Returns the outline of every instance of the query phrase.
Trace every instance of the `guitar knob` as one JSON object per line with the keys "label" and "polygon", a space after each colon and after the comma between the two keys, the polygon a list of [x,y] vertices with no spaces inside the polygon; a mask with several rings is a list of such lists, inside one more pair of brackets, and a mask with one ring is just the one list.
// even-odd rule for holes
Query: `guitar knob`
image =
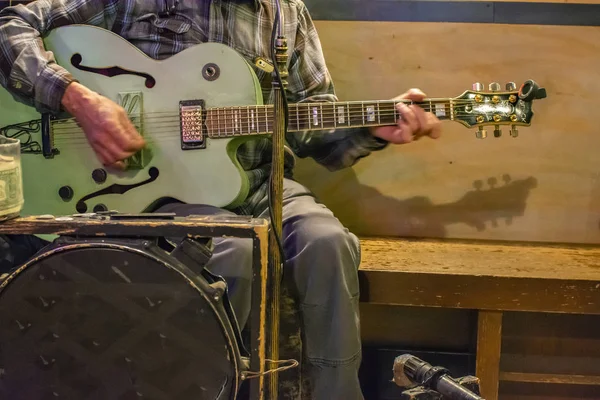
{"label": "guitar knob", "polygon": [[93,208],[93,212],[95,213],[99,213],[108,211],[108,209],[106,205],[102,204],[98,204]]}
{"label": "guitar knob", "polygon": [[515,138],[518,137],[518,130],[516,126],[512,126],[510,131],[510,135]]}
{"label": "guitar knob", "polygon": [[498,138],[499,137],[502,135],[502,132],[499,126],[495,126],[494,133],[494,137]]}
{"label": "guitar knob", "polygon": [[514,91],[518,88],[517,87],[516,83],[512,82],[508,82],[505,87],[507,91]]}
{"label": "guitar knob", "polygon": [[100,184],[105,182],[107,178],[107,172],[103,169],[95,169],[92,173],[92,178],[96,183]]}
{"label": "guitar knob", "polygon": [[499,91],[501,87],[499,83],[495,82],[489,84],[489,90],[492,91]]}
{"label": "guitar knob", "polygon": [[64,201],[68,201],[72,199],[74,195],[74,193],[73,189],[69,186],[64,186],[59,189],[58,193],[62,200]]}
{"label": "guitar knob", "polygon": [[478,131],[476,133],[476,137],[479,139],[483,139],[487,137],[487,132],[482,128],[484,127],[479,127]]}
{"label": "guitar knob", "polygon": [[474,83],[472,87],[473,87],[473,91],[483,91],[484,87],[482,83],[476,82],[478,83]]}

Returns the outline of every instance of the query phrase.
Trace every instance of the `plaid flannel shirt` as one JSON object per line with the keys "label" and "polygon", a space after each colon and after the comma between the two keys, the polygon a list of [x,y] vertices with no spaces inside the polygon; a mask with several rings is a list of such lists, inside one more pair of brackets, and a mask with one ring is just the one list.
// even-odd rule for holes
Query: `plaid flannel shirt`
{"label": "plaid flannel shirt", "polygon": [[[56,63],[51,53],[45,51],[40,37],[57,27],[70,24],[89,24],[109,29],[124,38],[154,59],[164,59],[198,43],[207,42],[219,42],[237,50],[253,67],[256,56],[271,60],[270,41],[275,15],[273,2],[268,0],[53,0],[37,0],[27,4],[6,8],[0,12],[0,83],[21,101],[41,111],[58,112],[61,107],[62,94],[74,78]],[[288,40],[289,56],[288,102],[337,101],[331,77],[326,65],[317,31],[306,7],[301,0],[282,0],[282,11],[285,17],[285,35]],[[331,171],[351,166],[361,158],[386,146],[385,142],[371,135],[367,128],[287,133],[286,141],[295,155],[301,158],[310,157]],[[237,155],[251,182],[249,197],[236,212],[244,214],[257,214],[256,205],[266,195],[272,148],[269,138],[261,138],[242,144]],[[272,103],[271,75],[254,67],[262,87],[264,102]],[[287,177],[292,178],[294,156],[286,153],[285,168]],[[176,5],[170,16],[161,13]]]}

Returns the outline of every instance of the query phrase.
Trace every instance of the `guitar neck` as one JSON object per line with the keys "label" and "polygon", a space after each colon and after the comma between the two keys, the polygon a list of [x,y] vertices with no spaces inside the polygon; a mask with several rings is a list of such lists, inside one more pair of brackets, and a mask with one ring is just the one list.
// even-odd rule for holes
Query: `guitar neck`
{"label": "guitar neck", "polygon": [[[401,116],[396,107],[400,101],[385,100],[381,101],[322,102],[314,103],[302,103],[288,104],[288,131],[326,130],[331,129],[369,127],[374,126],[395,125]],[[207,109],[205,122],[209,137],[217,138],[271,133],[274,125],[274,110],[272,105],[256,106],[222,107]],[[441,120],[452,120],[454,116],[453,109],[453,99],[449,98],[432,99],[419,102],[401,101],[406,104],[413,104],[422,107],[425,111],[434,113]]]}

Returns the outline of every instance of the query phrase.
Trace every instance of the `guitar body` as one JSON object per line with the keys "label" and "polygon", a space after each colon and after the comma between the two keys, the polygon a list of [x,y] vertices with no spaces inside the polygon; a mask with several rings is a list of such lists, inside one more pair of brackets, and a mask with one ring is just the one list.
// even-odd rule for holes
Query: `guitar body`
{"label": "guitar body", "polygon": [[[236,149],[246,138],[230,138],[206,139],[206,148],[182,150],[181,145],[179,114],[180,101],[203,99],[206,108],[212,107],[262,104],[262,97],[258,81],[249,64],[235,51],[224,45],[213,43],[202,44],[189,48],[166,60],[158,61],[151,59],[124,39],[109,31],[92,26],[72,25],[53,30],[45,40],[46,48],[54,53],[58,63],[65,68],[82,84],[122,105],[148,144],[148,151],[144,152],[144,161],[139,167],[116,173],[108,172],[104,182],[99,182],[92,177],[93,171],[103,169],[81,130],[72,122],[65,124],[54,124],[54,145],[60,153],[49,159],[40,154],[22,154],[22,163],[25,204],[22,215],[54,214],[61,215],[105,209],[128,213],[135,213],[147,210],[156,200],[167,197],[189,203],[208,204],[220,207],[232,207],[244,200],[248,192],[248,181],[235,157]],[[3,88],[0,92],[0,126],[40,119],[40,115],[32,108],[15,102]],[[69,187],[72,191],[70,199],[66,200],[58,194],[63,187]],[[211,77],[202,74],[209,63],[219,72]],[[41,136],[37,131],[32,138],[41,144]],[[75,207],[84,198],[85,209]],[[97,193],[103,189],[114,193]]]}

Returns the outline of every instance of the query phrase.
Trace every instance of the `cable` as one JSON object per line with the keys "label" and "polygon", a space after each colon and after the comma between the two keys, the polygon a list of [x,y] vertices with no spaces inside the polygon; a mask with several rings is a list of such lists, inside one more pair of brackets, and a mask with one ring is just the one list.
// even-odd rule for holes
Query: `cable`
{"label": "cable", "polygon": [[[288,125],[288,104],[285,89],[282,84],[282,81],[276,57],[276,37],[279,29],[281,29],[281,12],[278,1],[276,1],[277,7],[274,24],[271,37],[271,55],[275,73],[280,86],[280,92],[283,101],[284,117],[284,137],[287,133]],[[271,174],[269,178],[268,203],[268,208],[271,221],[273,220],[273,204],[272,199],[273,195],[272,190],[273,175]],[[273,231],[279,250],[283,267],[285,270],[286,264],[286,259],[281,239],[275,230]],[[281,37],[281,30],[279,30],[279,34]]]}

